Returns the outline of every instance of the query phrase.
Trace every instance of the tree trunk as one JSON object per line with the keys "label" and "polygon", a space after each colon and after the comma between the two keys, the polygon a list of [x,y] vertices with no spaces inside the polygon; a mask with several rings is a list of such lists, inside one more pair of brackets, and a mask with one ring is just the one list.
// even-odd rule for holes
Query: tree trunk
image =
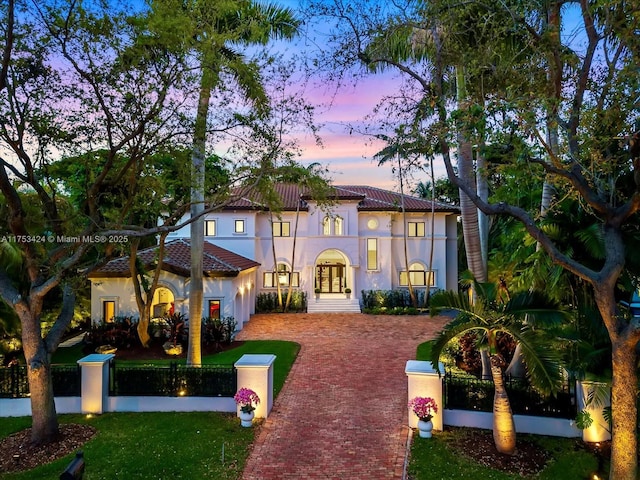
{"label": "tree trunk", "polygon": [[271,232],[271,245],[272,255],[274,266],[275,277],[278,307],[280,311],[284,311],[282,292],[282,290],[279,279],[279,275],[275,242],[273,214],[270,210],[269,217]]}
{"label": "tree trunk", "polygon": [[612,416],[612,432],[610,480],[637,480],[637,410],[636,406],[638,378],[636,367],[637,358],[636,349],[636,341],[630,341],[626,338],[612,342],[612,396],[611,400]]}
{"label": "tree trunk", "polygon": [[495,356],[491,356],[491,371],[495,389],[493,409],[493,436],[495,445],[498,451],[504,454],[513,455],[516,447],[516,434],[515,425],[509,399],[503,381],[502,371]]}
{"label": "tree trunk", "polygon": [[191,263],[191,269],[189,295],[189,341],[187,359],[187,364],[193,366],[201,366],[201,322],[203,307],[203,264],[204,242],[204,218],[202,214],[205,208],[204,201],[205,178],[204,165],[208,111],[213,81],[207,68],[203,66],[198,106],[195,124],[192,158],[191,193],[191,218],[197,218],[190,223]]}
{"label": "tree trunk", "polygon": [[294,231],[293,243],[292,247],[291,268],[291,275],[289,279],[289,285],[285,304],[284,311],[287,312],[290,306],[292,295],[293,288],[292,284],[292,280],[295,269],[295,262],[296,244],[298,228],[299,221],[300,203],[300,198],[298,198],[296,208],[296,213]]}
{"label": "tree trunk", "polygon": [[407,245],[407,224],[405,204],[404,194],[403,175],[400,157],[398,156],[398,167],[400,188],[403,229],[403,239],[404,257],[405,267],[407,274],[407,282],[411,305],[414,307],[418,307],[417,302],[411,279],[409,267]]}
{"label": "tree trunk", "polygon": [[30,397],[32,417],[31,443],[37,445],[45,444],[53,441],[59,434],[59,427],[55,407],[51,374],[50,354],[46,350],[46,345],[41,333],[39,321],[25,305],[16,309],[22,323],[22,337],[24,353],[27,366],[27,372],[30,391]]}

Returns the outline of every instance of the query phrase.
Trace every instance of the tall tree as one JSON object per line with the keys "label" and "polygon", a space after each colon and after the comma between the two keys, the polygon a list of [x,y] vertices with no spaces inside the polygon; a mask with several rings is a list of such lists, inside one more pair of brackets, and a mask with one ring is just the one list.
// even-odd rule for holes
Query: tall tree
{"label": "tall tree", "polygon": [[[149,49],[146,53],[131,50],[129,41],[137,34],[126,12],[83,8],[73,2],[59,9],[52,3],[39,3],[15,16],[13,1],[0,7],[4,41],[0,85],[0,115],[4,119],[0,128],[0,190],[8,211],[6,230],[14,236],[23,260],[24,282],[14,282],[4,264],[0,270],[0,296],[19,316],[31,395],[32,424],[31,437],[33,443],[45,443],[57,437],[58,429],[50,372],[50,361],[73,314],[76,289],[95,259],[110,252],[113,246],[98,233],[120,231],[126,214],[113,218],[100,209],[100,200],[132,173],[148,152],[175,135],[174,109],[162,110],[170,103],[169,92],[180,84],[182,72],[174,58]],[[103,149],[107,151],[105,164],[85,187],[86,210],[68,211],[61,201],[64,192],[49,174],[49,168],[58,156]],[[41,329],[40,316],[49,296],[56,290],[62,291],[61,308],[53,327],[45,334]],[[29,201],[37,201],[44,221],[39,225],[32,225],[27,217],[23,191],[34,192]],[[89,239],[104,239],[105,243],[66,241],[71,236]],[[143,235],[142,229],[126,227],[130,233]],[[129,159],[125,163],[116,162],[121,155]],[[129,205],[121,205],[123,214]]]}
{"label": "tall tree", "polygon": [[154,0],[151,4],[157,22],[156,29],[168,36],[170,27],[175,25],[177,34],[175,46],[190,50],[196,53],[200,78],[199,96],[193,135],[191,207],[191,268],[189,302],[190,321],[187,363],[193,365],[201,365],[201,322],[203,298],[203,286],[202,282],[203,268],[205,196],[204,191],[204,161],[207,141],[209,108],[212,92],[220,86],[221,73],[230,74],[245,97],[251,100],[260,109],[266,107],[266,98],[256,64],[246,60],[238,48],[254,45],[266,45],[269,41],[281,38],[290,39],[296,34],[298,23],[291,10],[271,5],[265,5],[249,0],[231,0],[223,2],[212,0],[193,0],[185,3],[177,0]]}

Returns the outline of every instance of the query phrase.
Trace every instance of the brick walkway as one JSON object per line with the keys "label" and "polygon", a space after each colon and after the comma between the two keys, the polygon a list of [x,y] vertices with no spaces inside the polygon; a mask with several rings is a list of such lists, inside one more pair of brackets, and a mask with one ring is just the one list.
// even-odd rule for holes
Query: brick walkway
{"label": "brick walkway", "polygon": [[446,318],[378,316],[358,314],[290,314],[286,315],[254,315],[238,336],[238,340],[259,339],[278,339],[295,341],[302,345],[299,355],[269,417],[260,428],[243,474],[243,480],[326,479],[401,479],[407,440],[407,381],[404,371],[407,360],[414,359],[417,345],[431,338],[446,322]]}

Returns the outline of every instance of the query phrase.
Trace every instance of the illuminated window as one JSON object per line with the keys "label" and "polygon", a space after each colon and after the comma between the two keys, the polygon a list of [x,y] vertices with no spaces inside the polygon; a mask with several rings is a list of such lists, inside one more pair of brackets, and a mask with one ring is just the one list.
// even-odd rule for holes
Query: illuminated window
{"label": "illuminated window", "polygon": [[108,323],[113,322],[116,315],[116,300],[102,300],[102,318],[104,322]]}
{"label": "illuminated window", "polygon": [[408,222],[407,227],[407,235],[410,237],[425,237],[425,222]]}
{"label": "illuminated window", "polygon": [[235,219],[235,233],[241,233],[239,234],[245,233],[245,220],[241,219],[237,219],[236,221]]}
{"label": "illuminated window", "polygon": [[289,237],[290,235],[290,222],[273,222],[273,236],[276,237]]}
{"label": "illuminated window", "polygon": [[344,235],[344,221],[342,217],[338,216],[332,218],[329,214],[323,218],[322,226],[323,230],[323,235],[327,236],[330,235],[334,235],[339,236]]}
{"label": "illuminated window", "polygon": [[323,220],[323,235],[327,236],[331,234],[331,220],[330,216],[325,216]]}
{"label": "illuminated window", "polygon": [[291,272],[289,266],[281,262],[278,266],[277,272],[263,272],[263,282],[264,288],[274,288],[277,286],[276,282],[278,282],[281,287],[288,287],[290,283],[294,287],[299,287],[299,272]]}
{"label": "illuminated window", "polygon": [[220,319],[221,301],[219,300],[209,300],[208,305],[208,316],[211,318],[216,319]]}
{"label": "illuminated window", "polygon": [[215,236],[216,234],[216,220],[205,220],[204,225],[205,232],[205,236]]}
{"label": "illuminated window", "polygon": [[373,238],[367,238],[367,270],[378,270],[377,249],[377,239]]}
{"label": "illuminated window", "polygon": [[343,221],[342,217],[337,216],[334,220],[334,235],[338,236],[343,235]]}
{"label": "illuminated window", "polygon": [[400,271],[399,284],[402,286],[408,286],[408,279],[411,279],[411,286],[431,286],[435,285],[434,271],[429,272],[425,270],[424,266],[419,263],[414,263],[409,266],[409,271],[407,276],[407,271]]}

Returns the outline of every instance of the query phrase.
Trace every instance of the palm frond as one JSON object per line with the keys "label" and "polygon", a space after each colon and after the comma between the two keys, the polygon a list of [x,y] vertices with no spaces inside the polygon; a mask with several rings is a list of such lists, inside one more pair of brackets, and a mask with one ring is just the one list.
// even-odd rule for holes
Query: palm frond
{"label": "palm frond", "polygon": [[540,331],[534,331],[528,326],[526,326],[519,331],[514,330],[510,332],[516,341],[520,344],[523,360],[527,368],[527,375],[532,385],[538,390],[545,394],[554,394],[558,392],[562,385],[561,362],[560,354],[556,349],[551,347],[551,339]]}
{"label": "palm frond", "polygon": [[442,352],[449,342],[455,338],[469,331],[485,331],[486,327],[479,325],[475,318],[470,318],[465,314],[461,314],[448,324],[444,328],[433,341],[431,349],[431,361],[434,368],[438,373],[442,373],[439,370],[439,362]]}

